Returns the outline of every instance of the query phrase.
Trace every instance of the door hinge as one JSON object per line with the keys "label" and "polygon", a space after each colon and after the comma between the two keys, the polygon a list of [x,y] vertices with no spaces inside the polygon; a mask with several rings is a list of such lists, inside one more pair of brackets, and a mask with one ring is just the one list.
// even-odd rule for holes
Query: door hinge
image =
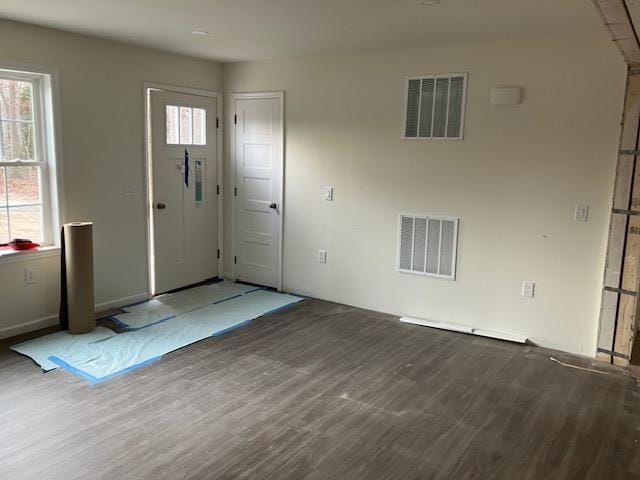
{"label": "door hinge", "polygon": [[216,117],[216,128],[219,128],[219,119],[220,118]]}
{"label": "door hinge", "polygon": [[234,187],[234,196],[237,196],[238,192],[237,194],[237,187]]}
{"label": "door hinge", "polygon": [[220,251],[221,250],[217,249],[217,258],[220,259]]}
{"label": "door hinge", "polygon": [[237,114],[234,114],[234,124],[237,124]]}
{"label": "door hinge", "polygon": [[220,185],[216,185],[217,195],[220,195]]}
{"label": "door hinge", "polygon": [[237,256],[234,256],[234,264],[237,264]]}

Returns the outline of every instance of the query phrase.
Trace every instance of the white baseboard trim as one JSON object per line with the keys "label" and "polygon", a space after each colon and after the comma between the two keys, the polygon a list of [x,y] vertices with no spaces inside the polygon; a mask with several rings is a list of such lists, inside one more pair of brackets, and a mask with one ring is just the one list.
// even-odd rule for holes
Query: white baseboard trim
{"label": "white baseboard trim", "polygon": [[115,308],[119,308],[125,306],[130,305],[147,300],[150,298],[149,294],[146,292],[101,303],[95,305],[95,311],[99,312]]}
{"label": "white baseboard trim", "polygon": [[58,315],[55,314],[19,324],[2,328],[0,330],[0,339],[8,338],[44,328],[53,326],[59,323]]}
{"label": "white baseboard trim", "polygon": [[[0,328],[0,339],[8,338],[41,329],[57,325],[59,322],[58,313],[48,316],[14,325],[7,327]],[[103,302],[95,305],[95,311],[98,312],[133,304],[146,300],[150,297],[146,292],[106,302]]]}
{"label": "white baseboard trim", "polygon": [[474,328],[469,326],[443,322],[438,322],[421,319],[410,317],[401,317],[399,322],[407,323],[434,328],[476,335],[514,342],[523,344],[527,343],[527,337],[517,334],[502,332],[498,332]]}

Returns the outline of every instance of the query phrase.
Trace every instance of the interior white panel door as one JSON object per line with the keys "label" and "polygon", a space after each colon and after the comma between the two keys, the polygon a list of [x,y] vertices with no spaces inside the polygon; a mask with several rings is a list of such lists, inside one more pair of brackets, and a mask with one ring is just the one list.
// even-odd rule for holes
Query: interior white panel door
{"label": "interior white panel door", "polygon": [[217,116],[217,106],[215,98],[164,91],[151,92],[153,237],[153,262],[156,294],[197,283],[218,275],[217,253],[218,249],[217,148],[216,120]]}
{"label": "interior white panel door", "polygon": [[271,287],[278,288],[280,267],[280,234],[283,160],[282,143],[282,115],[280,98],[244,98],[235,100],[236,211],[235,259],[236,263],[236,276],[238,280]]}

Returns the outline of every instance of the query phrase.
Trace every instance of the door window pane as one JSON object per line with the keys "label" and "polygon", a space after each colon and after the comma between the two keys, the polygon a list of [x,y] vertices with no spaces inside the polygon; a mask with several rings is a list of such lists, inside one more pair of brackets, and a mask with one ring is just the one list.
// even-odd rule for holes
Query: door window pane
{"label": "door window pane", "polygon": [[18,207],[9,207],[10,225],[10,235],[12,239],[15,238],[29,239],[36,242],[43,242],[42,225],[42,206],[20,206]]}
{"label": "door window pane", "polygon": [[0,160],[4,161],[27,160],[34,160],[34,133],[33,124],[29,122],[17,121],[10,121],[2,120],[0,123]]}
{"label": "door window pane", "polygon": [[206,145],[206,109],[183,106],[167,105],[165,110],[166,116],[166,143],[169,145]]}
{"label": "door window pane", "polygon": [[5,120],[25,120],[29,121],[33,120],[32,84],[29,82],[5,79],[0,79],[0,119]]}
{"label": "door window pane", "polygon": [[167,137],[166,144],[179,144],[179,127],[178,108],[177,106],[167,105],[166,108],[166,133]]}
{"label": "door window pane", "polygon": [[180,107],[180,144],[192,144],[192,109],[188,107]]}
{"label": "door window pane", "polygon": [[206,110],[199,108],[194,108],[192,116],[193,118],[193,143],[196,145],[206,145]]}

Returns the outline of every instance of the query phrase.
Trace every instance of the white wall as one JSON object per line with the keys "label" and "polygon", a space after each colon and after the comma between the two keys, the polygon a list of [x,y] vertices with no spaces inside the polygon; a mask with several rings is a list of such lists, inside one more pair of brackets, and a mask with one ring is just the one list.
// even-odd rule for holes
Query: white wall
{"label": "white wall", "polygon": [[[604,32],[590,35],[398,50],[224,65],[225,91],[285,90],[286,134],[284,289],[294,292],[399,315],[408,315],[522,334],[541,345],[586,355],[594,355],[609,213],[625,79],[625,64]],[[405,75],[469,71],[467,115],[464,142],[400,140]],[[400,211],[460,217],[458,277],[455,282],[396,273],[395,266],[397,223]],[[500,85],[525,87],[525,102],[518,106],[494,107],[489,104],[489,90]],[[591,205],[589,223],[574,223],[573,214],[576,203]],[[534,280],[537,287],[535,299],[520,297],[521,281]],[[322,186],[335,185],[335,202],[322,201]],[[317,249],[328,250],[328,264],[317,263]],[[226,270],[231,271],[228,228]],[[226,187],[232,186],[230,168],[226,168]],[[231,210],[227,188],[227,216]]]}
{"label": "white wall", "polygon": [[[142,86],[144,81],[163,83],[214,90],[222,89],[221,66],[216,63],[23,24],[0,20],[0,60],[55,66],[59,69],[64,180],[64,221],[89,220],[94,222],[94,241],[96,302],[102,305],[138,297],[147,293],[147,270],[145,221]],[[54,256],[34,261],[9,261],[0,258],[0,337],[43,324],[38,319],[51,319],[57,314],[59,298],[58,268],[59,258]],[[31,264],[37,268],[37,284],[26,286],[24,280],[24,267]],[[122,195],[123,184],[131,182],[137,186],[137,195],[129,198]]]}

